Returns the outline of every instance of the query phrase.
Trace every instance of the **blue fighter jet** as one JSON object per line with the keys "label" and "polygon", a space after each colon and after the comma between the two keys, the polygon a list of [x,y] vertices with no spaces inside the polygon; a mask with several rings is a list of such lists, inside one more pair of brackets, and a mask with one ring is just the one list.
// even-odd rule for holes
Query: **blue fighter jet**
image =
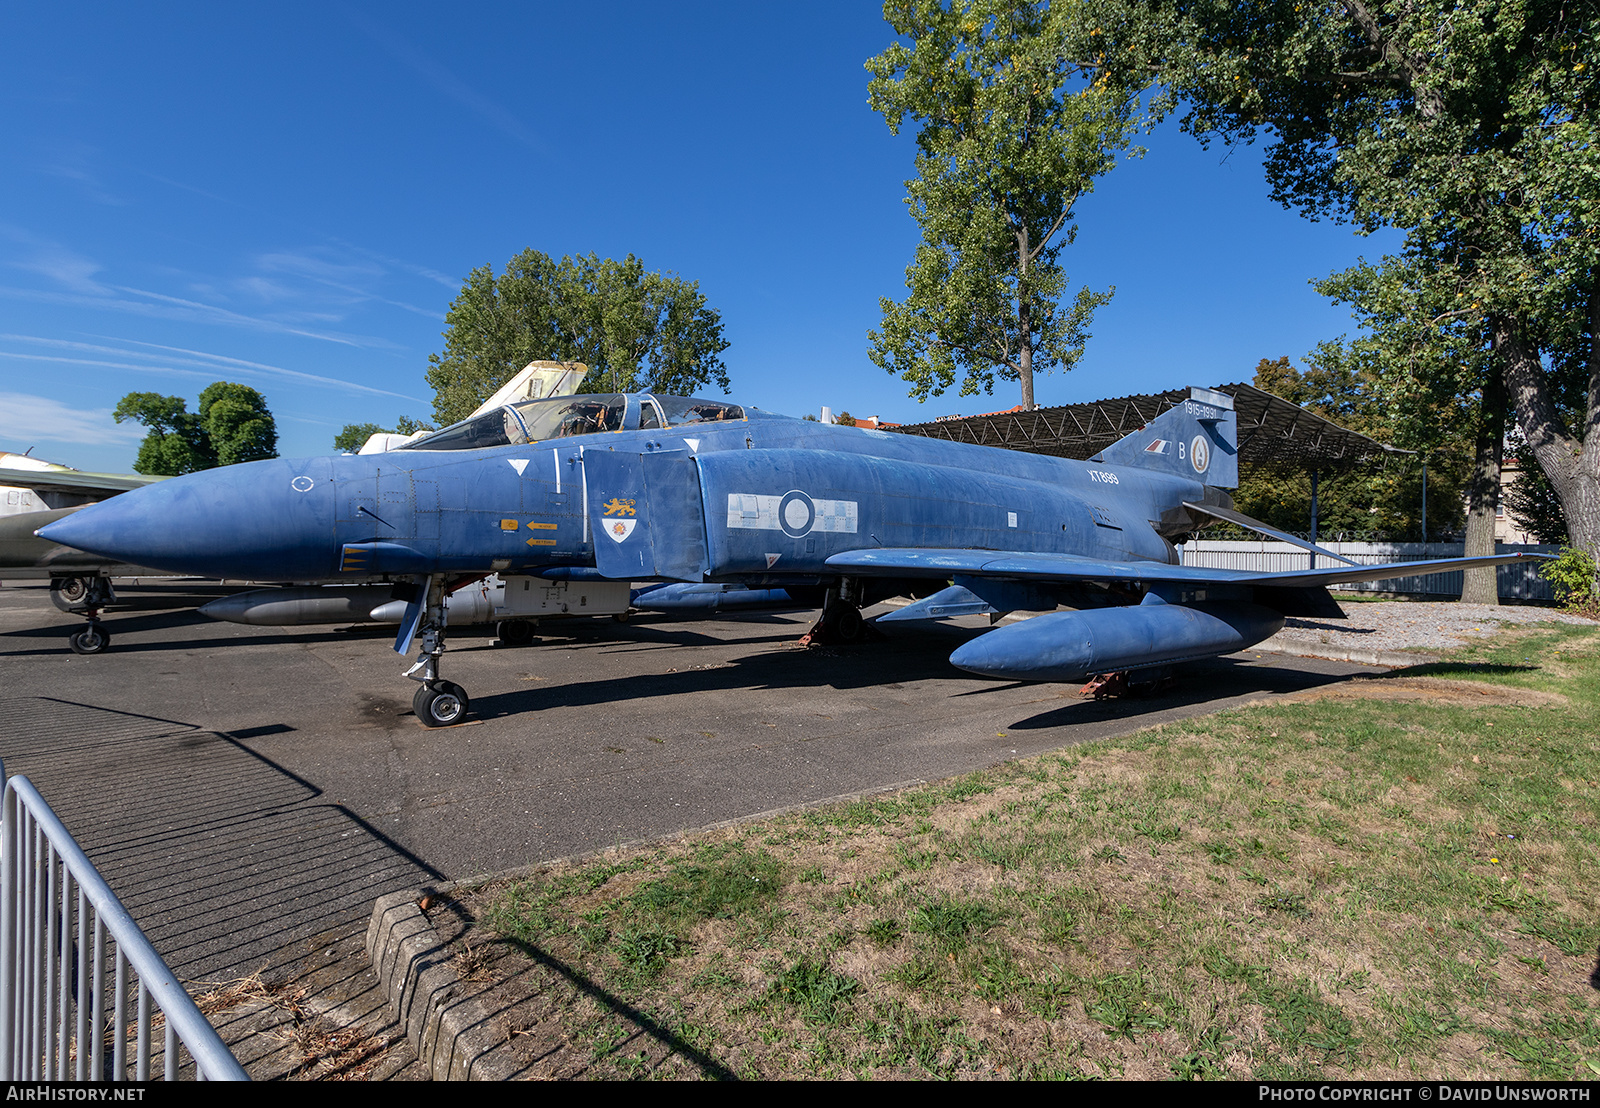
{"label": "blue fighter jet", "polygon": [[[579,395],[509,403],[385,454],[260,461],[191,474],[130,492],[44,527],[40,536],[122,561],[211,578],[290,581],[390,578],[407,606],[395,647],[403,655],[417,642],[415,714],[429,727],[455,723],[470,709],[467,693],[438,672],[445,641],[444,595],[464,582],[495,572],[571,580],[725,582],[822,600],[821,628],[846,641],[860,635],[860,607],[898,595],[922,597],[883,619],[908,620],[1023,611],[1046,613],[979,635],[950,656],[956,666],[982,674],[1023,680],[1060,680],[1116,672],[1155,673],[1174,663],[1236,652],[1275,634],[1287,614],[1337,614],[1324,586],[1513,561],[1517,555],[1361,567],[1237,514],[1224,489],[1237,485],[1237,427],[1230,396],[1194,388],[1187,400],[1085,462],[793,419],[718,400],[635,394]],[[1210,517],[1242,523],[1325,554],[1329,568],[1267,573],[1181,566],[1172,541]]]}

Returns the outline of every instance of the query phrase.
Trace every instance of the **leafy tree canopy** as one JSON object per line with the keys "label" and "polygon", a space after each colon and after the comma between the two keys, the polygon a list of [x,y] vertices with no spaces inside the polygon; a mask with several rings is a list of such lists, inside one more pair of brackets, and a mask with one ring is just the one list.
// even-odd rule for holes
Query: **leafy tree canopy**
{"label": "leafy tree canopy", "polygon": [[374,423],[347,424],[334,439],[333,444],[335,450],[346,453],[354,453],[375,434],[383,433],[385,429]]}
{"label": "leafy tree canopy", "polygon": [[645,390],[690,395],[712,381],[727,391],[730,382],[720,355],[727,348],[719,313],[708,306],[696,283],[662,272],[645,272],[643,262],[631,255],[623,260],[569,257],[556,261],[538,251],[527,250],[513,258],[498,278],[489,265],[473,270],[447,313],[444,352],[431,355],[427,379],[436,391],[434,414],[444,424],[464,418],[528,363],[535,360],[578,361],[591,367],[580,392]]}
{"label": "leafy tree canopy", "polygon": [[[1427,459],[1427,535],[1434,541],[1461,528],[1463,521],[1462,492],[1472,457],[1457,441],[1455,449],[1443,449],[1434,454],[1391,457],[1380,463],[1322,472],[1318,488],[1319,535],[1326,540],[1342,534],[1347,538],[1410,541],[1422,540],[1423,461]],[[1394,443],[1400,423],[1379,386],[1380,372],[1349,345],[1329,341],[1307,356],[1304,369],[1295,369],[1288,357],[1260,361],[1254,378],[1256,386],[1377,441]],[[1245,475],[1233,497],[1242,512],[1291,532],[1306,533],[1310,527],[1311,475],[1298,468],[1282,470],[1262,467]]]}
{"label": "leafy tree canopy", "polygon": [[869,61],[869,101],[897,135],[908,118],[918,125],[916,178],[907,182],[907,204],[923,235],[905,282],[911,293],[903,303],[882,299],[883,326],[869,334],[872,361],[911,384],[910,395],[922,401],[960,383],[961,396],[992,391],[996,377],[1020,381],[1024,406],[1033,407],[1033,379],[1036,372],[1071,368],[1082,355],[1094,311],[1112,295],[1083,288],[1070,298],[1059,254],[1075,237],[1074,207],[1129,144],[1138,92],[1071,48],[1073,34],[1081,32],[1078,5],[995,0],[888,0],[883,13],[902,40]]}
{"label": "leafy tree canopy", "polygon": [[[1600,417],[1600,110],[1596,82],[1598,9],[1566,0],[1265,0],[1247,5],[1220,0],[1091,0],[1117,42],[1111,53],[1123,69],[1142,69],[1188,106],[1182,123],[1193,133],[1237,142],[1267,136],[1267,180],[1275,198],[1309,216],[1349,219],[1364,231],[1388,225],[1406,232],[1400,253],[1332,275],[1321,288],[1354,307],[1385,366],[1379,386],[1399,411],[1448,410],[1452,399],[1480,394],[1479,441],[1498,446],[1499,393],[1489,380],[1503,381],[1517,425],[1584,547],[1600,547]],[[1564,417],[1555,379],[1572,361],[1584,365],[1585,397],[1574,421]]]}
{"label": "leafy tree canopy", "polygon": [[401,415],[394,429],[385,429],[374,423],[347,424],[334,440],[334,448],[339,451],[353,453],[359,450],[374,434],[387,433],[410,435],[420,431],[430,431],[435,429],[432,425]]}
{"label": "leafy tree canopy", "polygon": [[275,422],[262,395],[255,389],[232,382],[216,382],[206,388],[199,396],[199,423],[209,450],[210,465],[227,465],[275,457],[277,436]]}
{"label": "leafy tree canopy", "polygon": [[133,419],[151,429],[142,443],[134,467],[138,473],[171,476],[214,467],[276,456],[276,424],[261,394],[251,387],[229,382],[215,382],[200,393],[198,413],[189,413],[184,398],[137,392],[124,396],[113,413],[118,423]]}

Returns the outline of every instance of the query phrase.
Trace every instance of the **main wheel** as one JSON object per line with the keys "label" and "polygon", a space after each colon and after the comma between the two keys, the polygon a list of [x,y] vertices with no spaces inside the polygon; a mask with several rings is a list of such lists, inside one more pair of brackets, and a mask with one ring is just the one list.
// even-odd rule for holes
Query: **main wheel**
{"label": "main wheel", "polygon": [[439,681],[432,684],[419,687],[414,696],[413,705],[416,716],[427,727],[447,726],[460,722],[466,715],[470,706],[467,694],[460,686],[448,681]]}
{"label": "main wheel", "polygon": [[89,590],[88,582],[82,576],[68,578],[52,578],[50,585],[51,600],[58,609],[67,612],[81,612],[85,606],[84,602]]}
{"label": "main wheel", "polygon": [[69,646],[75,652],[81,655],[94,655],[102,652],[109,646],[110,638],[109,633],[95,623],[91,623],[69,635]]}
{"label": "main wheel", "polygon": [[497,627],[497,634],[500,641],[509,646],[524,646],[534,642],[534,624],[527,620],[519,619],[500,621]]}
{"label": "main wheel", "polygon": [[845,643],[858,641],[863,632],[863,622],[859,609],[849,604],[840,603],[833,606],[824,614],[824,622],[836,640]]}

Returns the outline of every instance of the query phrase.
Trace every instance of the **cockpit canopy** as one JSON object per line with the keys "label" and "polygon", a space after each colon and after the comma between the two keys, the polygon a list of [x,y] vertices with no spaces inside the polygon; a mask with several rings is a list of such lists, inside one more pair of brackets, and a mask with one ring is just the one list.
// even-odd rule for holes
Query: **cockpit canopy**
{"label": "cockpit canopy", "polygon": [[611,394],[585,394],[519,401],[469,418],[407,445],[407,450],[459,450],[521,444],[559,438],[626,430],[678,427],[701,423],[746,419],[742,406],[710,399],[615,393]]}

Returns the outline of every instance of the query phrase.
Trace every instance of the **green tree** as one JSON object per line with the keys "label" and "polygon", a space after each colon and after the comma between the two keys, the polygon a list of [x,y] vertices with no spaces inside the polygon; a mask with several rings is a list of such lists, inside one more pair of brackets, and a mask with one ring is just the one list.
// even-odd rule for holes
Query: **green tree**
{"label": "green tree", "polygon": [[387,433],[410,435],[420,431],[433,431],[435,427],[403,415],[398,418],[396,427],[391,430],[370,422],[346,425],[333,441],[334,448],[339,451],[353,453],[359,450],[374,434]]}
{"label": "green tree", "polygon": [[188,412],[184,398],[145,392],[125,394],[114,411],[114,419],[120,423],[131,419],[150,428],[140,447],[134,466],[135,471],[142,474],[172,476],[212,467],[214,463],[197,415]]}
{"label": "green tree", "polygon": [[639,389],[687,395],[714,381],[726,392],[730,383],[720,355],[727,348],[719,313],[709,307],[697,283],[659,272],[646,273],[640,260],[630,255],[623,260],[564,257],[560,262],[528,249],[512,259],[498,279],[489,265],[473,270],[447,313],[444,352],[431,355],[427,379],[436,391],[434,415],[445,424],[464,418],[528,363],[535,360],[580,361],[591,368],[579,391],[630,391]]}
{"label": "green tree", "polygon": [[141,445],[134,467],[139,474],[176,475],[235,463],[276,457],[276,424],[261,394],[251,387],[229,382],[215,382],[200,393],[198,414],[188,412],[184,398],[150,393],[131,393],[124,396],[113,413],[118,423],[131,419],[151,429]]}
{"label": "green tree", "polygon": [[[1579,546],[1600,552],[1600,365],[1600,114],[1595,81],[1597,11],[1565,0],[1405,0],[1270,0],[1255,4],[1202,0],[1106,3],[1116,14],[1122,65],[1143,67],[1191,105],[1183,125],[1196,134],[1240,142],[1268,134],[1266,170],[1273,197],[1311,216],[1350,219],[1364,232],[1388,225],[1406,232],[1400,253],[1329,277],[1322,290],[1352,305],[1389,359],[1380,384],[1395,406],[1420,411],[1431,398],[1475,396],[1479,505],[1493,492],[1482,476],[1499,447],[1499,392],[1556,496]],[[1585,366],[1585,397],[1577,421],[1564,420],[1557,396],[1558,367],[1575,361]]]}
{"label": "green tree", "polygon": [[918,124],[916,178],[907,182],[907,203],[923,237],[905,281],[911,294],[901,303],[882,299],[883,326],[869,334],[873,362],[912,384],[910,395],[922,401],[959,383],[961,396],[993,391],[995,377],[1020,380],[1023,406],[1033,408],[1035,373],[1072,368],[1083,352],[1094,311],[1113,295],[1084,288],[1064,301],[1067,280],[1058,255],[1075,237],[1074,207],[1128,145],[1138,98],[1105,67],[1070,59],[1069,44],[1078,5],[996,0],[887,0],[883,14],[902,40],[869,61],[869,102],[896,135],[908,118]]}
{"label": "green tree", "polygon": [[[1386,458],[1381,464],[1323,470],[1318,487],[1319,534],[1325,539],[1341,534],[1353,539],[1368,537],[1398,541],[1417,541],[1422,537],[1423,461],[1428,460],[1428,533],[1432,538],[1460,528],[1463,520],[1461,493],[1468,469],[1461,450],[1442,449],[1431,455],[1401,455]],[[1288,357],[1260,361],[1254,379],[1256,386],[1377,441],[1391,443],[1404,436],[1402,426],[1415,423],[1398,417],[1379,386],[1381,372],[1355,343],[1327,342],[1307,356],[1304,369],[1295,369]],[[1291,532],[1306,532],[1310,520],[1311,476],[1300,468],[1262,467],[1244,475],[1234,497],[1242,512]]]}
{"label": "green tree", "polygon": [[202,391],[199,398],[199,424],[207,444],[207,460],[210,466],[227,465],[275,457],[277,436],[275,422],[262,395],[255,389],[232,382],[215,382]]}
{"label": "green tree", "polygon": [[354,453],[375,434],[383,433],[384,429],[374,423],[347,424],[334,439],[333,444],[335,450],[345,453]]}

